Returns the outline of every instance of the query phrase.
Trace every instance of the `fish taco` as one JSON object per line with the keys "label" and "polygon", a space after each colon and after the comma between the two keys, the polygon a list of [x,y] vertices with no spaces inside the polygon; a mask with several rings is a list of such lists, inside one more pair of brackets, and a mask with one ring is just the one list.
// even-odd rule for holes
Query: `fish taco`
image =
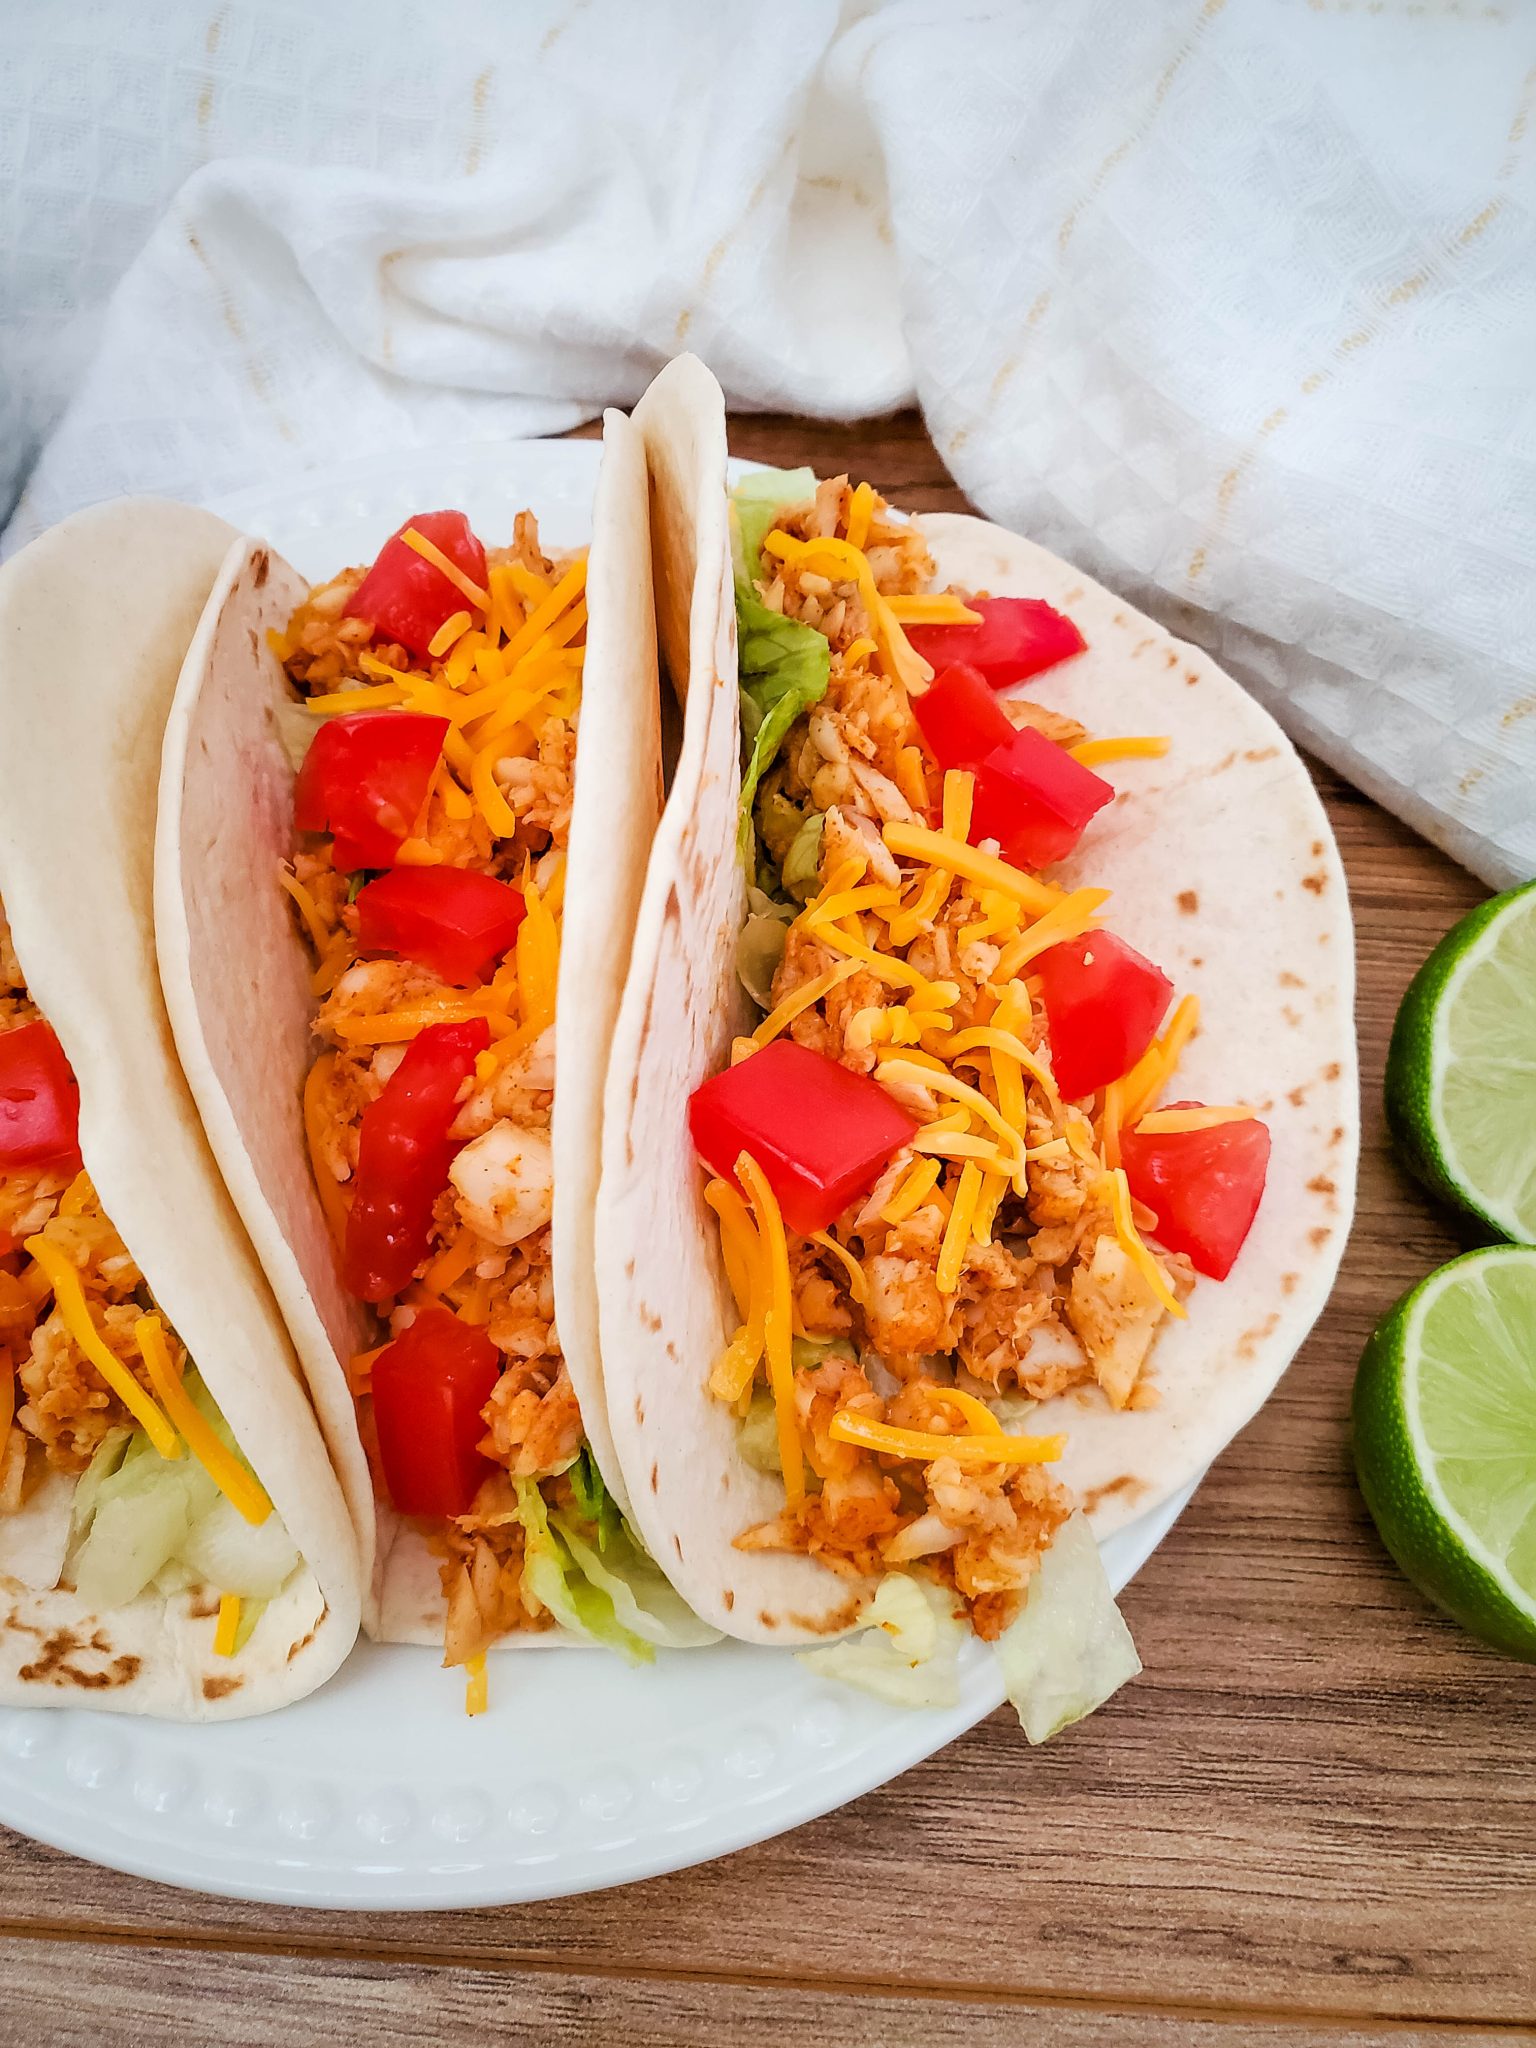
{"label": "fish taco", "polygon": [[713,1638],[674,1595],[625,1522],[628,1497],[609,1433],[590,1270],[604,1064],[661,791],[660,733],[643,450],[627,419],[609,415],[589,548],[549,547],[531,510],[477,532],[458,509],[395,517],[373,563],[310,581],[258,542],[231,553],[186,663],[165,747],[156,896],[162,973],[183,1059],[213,1145],[307,1366],[369,1566],[364,1625],[382,1640],[433,1643],[468,1673],[471,1710],[485,1701],[485,1653],[494,1646],[597,1642],[635,1658]]}
{"label": "fish taco", "polygon": [[998,1645],[1010,1690],[1032,1737],[1084,1712],[1136,1667],[1093,1543],[1190,1483],[1266,1397],[1327,1297],[1350,1217],[1356,1146],[1351,930],[1341,866],[1307,770],[1272,721],[1212,662],[1040,547],[969,516],[905,518],[865,483],[803,471],[749,473],[727,497],[723,402],[703,366],[683,358],[636,408],[651,456],[662,650],[685,703],[682,756],[655,844],[610,1068],[596,1246],[609,1416],[640,1534],[702,1617],[748,1641],[801,1644],[858,1631],[811,1654],[818,1668],[903,1698],[953,1698],[953,1656],[964,1631]]}
{"label": "fish taco", "polygon": [[179,1068],[155,971],[150,873],[161,736],[182,656],[233,532],[211,514],[144,499],[88,510],[42,536],[0,570],[0,755],[8,769],[0,837],[0,1698],[8,1704],[79,1705],[202,1721],[263,1711],[304,1695],[331,1674],[355,1641],[362,1588],[355,1537],[281,1317],[221,1181]]}

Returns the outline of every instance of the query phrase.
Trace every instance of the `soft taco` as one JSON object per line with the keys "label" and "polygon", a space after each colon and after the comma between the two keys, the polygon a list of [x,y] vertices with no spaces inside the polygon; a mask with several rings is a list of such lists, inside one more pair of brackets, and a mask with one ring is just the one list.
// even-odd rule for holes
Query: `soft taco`
{"label": "soft taco", "polygon": [[609,415],[589,549],[550,550],[528,510],[480,537],[459,510],[390,517],[374,564],[310,580],[254,541],[231,551],[184,668],[164,753],[156,907],[162,972],[182,1058],[217,1156],[303,1356],[370,1567],[364,1626],[382,1640],[440,1644],[447,1664],[467,1669],[471,1710],[485,1701],[484,1653],[494,1646],[596,1641],[635,1657],[712,1638],[675,1596],[622,1519],[628,1500],[608,1429],[590,1271],[603,1070],[661,793],[659,715],[643,451],[628,419]]}
{"label": "soft taco", "polygon": [[994,1643],[1031,1736],[1084,1712],[1136,1666],[1092,1542],[1193,1481],[1271,1390],[1327,1296],[1349,1223],[1356,1149],[1351,930],[1341,866],[1306,769],[1274,723],[1207,658],[1040,548],[971,517],[902,518],[867,485],[805,472],[748,474],[728,501],[722,399],[703,366],[684,358],[636,409],[652,458],[662,650],[686,700],[681,760],[655,844],[610,1071],[596,1251],[610,1418],[639,1531],[694,1609],[724,1631],[760,1643],[804,1643],[866,1625],[812,1661],[897,1697],[946,1698],[959,1627]]}
{"label": "soft taco", "polygon": [[0,756],[8,770],[0,823],[0,1687],[5,1704],[79,1705],[202,1721],[255,1713],[303,1696],[336,1669],[356,1638],[362,1585],[355,1539],[284,1325],[221,1181],[178,1066],[156,974],[151,903],[152,846],[161,737],[181,659],[233,531],[206,512],[144,499],[94,508],[47,533],[0,570]]}

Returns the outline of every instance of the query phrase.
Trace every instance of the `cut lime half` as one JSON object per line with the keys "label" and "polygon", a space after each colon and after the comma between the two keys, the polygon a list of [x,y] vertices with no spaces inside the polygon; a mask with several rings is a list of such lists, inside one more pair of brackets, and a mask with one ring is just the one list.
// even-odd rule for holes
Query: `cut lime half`
{"label": "cut lime half", "polygon": [[1409,1166],[1435,1191],[1473,1212],[1498,1234],[1517,1243],[1536,1244],[1536,886],[1535,881],[1485,903],[1455,926],[1430,955],[1404,996],[1394,1027],[1386,1072],[1386,1107],[1389,1124]]}
{"label": "cut lime half", "polygon": [[1416,1585],[1477,1636],[1517,1656],[1536,1663],[1536,1248],[1495,1246],[1473,1251],[1441,1268],[1405,1295],[1377,1326],[1362,1357],[1354,1389],[1355,1455],[1362,1491],[1386,1546]]}

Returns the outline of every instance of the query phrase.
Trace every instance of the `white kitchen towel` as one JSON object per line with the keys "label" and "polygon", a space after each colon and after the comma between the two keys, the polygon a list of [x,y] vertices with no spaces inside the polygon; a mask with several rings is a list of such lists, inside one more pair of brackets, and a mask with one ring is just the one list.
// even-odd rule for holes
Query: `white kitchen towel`
{"label": "white kitchen towel", "polygon": [[639,390],[682,347],[705,356],[738,406],[864,417],[918,398],[944,459],[981,510],[1069,555],[1223,659],[1303,741],[1494,883],[1536,873],[1536,5],[1521,0],[936,0],[526,4],[526,0],[224,0],[40,0],[10,17],[0,52],[0,487],[43,444],[4,540],[7,550],[81,503],[133,489],[205,500],[259,478],[427,440],[558,431]]}

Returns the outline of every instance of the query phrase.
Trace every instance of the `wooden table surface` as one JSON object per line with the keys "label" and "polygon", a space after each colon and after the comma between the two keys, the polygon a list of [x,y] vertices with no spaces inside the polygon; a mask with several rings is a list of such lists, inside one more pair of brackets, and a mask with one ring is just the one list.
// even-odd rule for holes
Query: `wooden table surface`
{"label": "wooden table surface", "polygon": [[[1485,891],[1371,803],[1319,773],[1350,879],[1358,931],[1365,1138],[1357,1220],[1333,1301],[1273,1400],[1226,1454],[1123,1602],[1147,1671],[1091,1722],[1033,1754],[1005,1711],[886,1789],[759,1849],[635,1888],[532,1907],[395,1916],[290,1911],[201,1898],[97,1869],[0,1831],[0,2043],[120,2045],[183,2038],[212,2044],[575,2042],[610,2048],[636,2043],[1058,2043],[1068,2048],[1459,2046],[1536,2037],[1536,1673],[1481,1648],[1427,1606],[1386,1558],[1353,1485],[1346,1428],[1352,1371],[1370,1325],[1402,1289],[1463,1245],[1455,1227],[1400,1173],[1385,1144],[1378,1099],[1385,1045],[1398,998],[1425,952]],[[963,506],[916,418],[847,429],[761,418],[733,423],[734,451],[763,460],[857,470],[913,510]]]}

